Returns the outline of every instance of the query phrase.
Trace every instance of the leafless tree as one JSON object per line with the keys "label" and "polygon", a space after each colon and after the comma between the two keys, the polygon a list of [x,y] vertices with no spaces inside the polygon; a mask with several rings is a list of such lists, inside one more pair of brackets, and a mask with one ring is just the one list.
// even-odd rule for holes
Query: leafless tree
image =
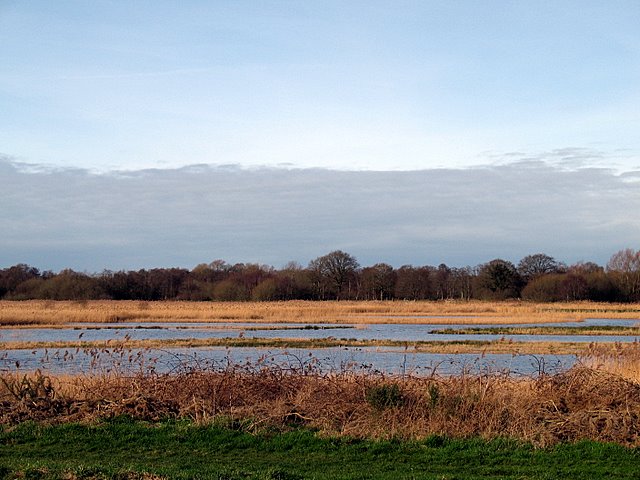
{"label": "leafless tree", "polygon": [[612,256],[607,265],[607,271],[612,277],[627,300],[634,301],[640,300],[640,251],[637,252],[632,249],[627,248],[619,251]]}

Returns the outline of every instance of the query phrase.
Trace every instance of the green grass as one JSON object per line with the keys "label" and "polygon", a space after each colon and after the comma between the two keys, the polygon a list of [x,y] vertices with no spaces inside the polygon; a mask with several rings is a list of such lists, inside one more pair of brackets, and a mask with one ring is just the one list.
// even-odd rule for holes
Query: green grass
{"label": "green grass", "polygon": [[172,479],[348,479],[559,479],[638,478],[640,451],[609,444],[586,442],[543,450],[509,440],[458,440],[435,437],[419,442],[354,440],[347,438],[322,438],[307,430],[255,435],[227,426],[199,426],[186,422],[166,422],[148,424],[122,419],[89,426],[70,424],[48,427],[28,423],[0,432],[0,478],[59,479],[152,479],[151,474]]}

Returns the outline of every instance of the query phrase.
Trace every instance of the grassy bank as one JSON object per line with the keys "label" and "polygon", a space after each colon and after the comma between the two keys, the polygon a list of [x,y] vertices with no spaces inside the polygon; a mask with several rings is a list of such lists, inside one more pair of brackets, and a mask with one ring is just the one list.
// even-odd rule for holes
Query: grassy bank
{"label": "grassy bank", "polygon": [[[591,357],[595,369],[580,365],[560,374],[523,378],[506,374],[459,375],[450,377],[428,376],[390,376],[377,372],[349,371],[322,373],[314,359],[300,359],[300,367],[279,367],[264,363],[231,365],[213,370],[190,365],[162,374],[149,371],[132,374],[113,372],[91,375],[53,377],[39,372],[28,374],[16,372],[0,374],[0,425],[11,426],[30,421],[50,423],[85,422],[127,415],[140,420],[156,421],[168,418],[187,420],[206,425],[223,418],[242,423],[248,431],[279,430],[302,427],[320,431],[323,435],[361,438],[419,440],[435,434],[461,439],[477,437],[492,439],[506,436],[543,447],[565,442],[588,440],[617,443],[628,446],[640,447],[640,386],[637,382],[637,367],[623,371],[622,353],[608,351],[599,357]],[[637,348],[632,363],[637,365]]]}
{"label": "grassy bank", "polygon": [[7,372],[0,374],[0,479],[89,479],[148,480],[196,478],[237,480],[242,479],[565,479],[636,478],[640,457],[640,345],[592,346],[577,367],[560,374],[523,378],[500,374],[416,377],[344,371],[322,374],[311,359],[297,368],[242,364],[214,370],[187,368],[164,374],[111,372],[100,375],[54,376],[38,373]]}
{"label": "grassy bank", "polygon": [[26,301],[22,302],[0,301],[0,326],[59,325],[78,322],[104,323],[109,322],[254,322],[277,323],[283,322],[308,323],[426,323],[450,324],[455,323],[482,324],[528,323],[577,321],[592,317],[603,318],[640,318],[640,305],[584,302],[540,304],[528,302],[510,301],[497,302],[461,301],[430,302],[396,301],[379,302],[373,301],[308,302],[302,301],[278,302],[175,302],[99,301]]}
{"label": "grassy bank", "polygon": [[607,444],[584,442],[545,449],[536,449],[526,444],[504,440],[485,441],[478,439],[457,440],[434,436],[421,441],[378,441],[343,438],[323,438],[308,430],[298,429],[283,433],[269,432],[250,434],[239,424],[199,426],[190,422],[171,422],[145,423],[121,418],[92,425],[69,424],[49,427],[26,424],[0,433],[0,478],[61,479],[225,479],[229,480],[244,479],[457,479],[572,479],[637,478],[637,467],[640,457],[638,450]]}

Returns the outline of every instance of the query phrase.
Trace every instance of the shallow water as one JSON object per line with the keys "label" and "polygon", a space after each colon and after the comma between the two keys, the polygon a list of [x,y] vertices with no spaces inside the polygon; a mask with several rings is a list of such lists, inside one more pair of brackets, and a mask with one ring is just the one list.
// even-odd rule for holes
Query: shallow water
{"label": "shallow water", "polygon": [[[0,342],[23,341],[33,342],[44,341],[55,342],[125,340],[123,339],[142,340],[146,339],[155,340],[224,338],[244,337],[249,338],[339,339],[411,341],[488,341],[502,339],[525,342],[582,342],[586,343],[617,342],[631,342],[640,340],[640,336],[610,335],[509,335],[483,334],[431,334],[432,330],[469,328],[470,325],[460,324],[445,325],[433,324],[393,324],[319,325],[244,323],[213,324],[209,323],[130,323],[78,324],[72,328],[34,328],[24,329],[8,328],[0,329]],[[638,324],[639,320],[590,319],[584,322],[567,322],[560,324],[532,324],[523,326],[633,326]],[[472,325],[475,328],[494,328],[494,324]],[[522,327],[522,324],[508,324],[499,327]]]}
{"label": "shallow water", "polygon": [[[117,369],[137,371],[153,368],[161,372],[197,367],[220,368],[228,364],[279,365],[286,368],[312,364],[323,371],[341,371],[348,368],[363,371],[375,370],[390,373],[447,374],[494,372],[507,372],[529,376],[544,371],[549,373],[568,368],[576,362],[575,355],[447,354],[420,353],[395,347],[294,349],[202,347],[198,348],[173,348],[140,350],[108,349],[12,350],[0,351],[0,369],[4,371],[43,369],[54,372],[76,373]],[[630,342],[639,340],[640,336],[534,335],[429,334],[433,330],[447,328],[457,329],[471,327],[467,324],[396,324],[320,325],[245,323],[141,323],[77,324],[72,328],[0,329],[0,341],[97,341],[133,339],[198,339],[235,337],[256,338],[306,338],[319,339],[332,337],[339,339],[417,341],[450,341],[511,339],[516,341],[593,342]],[[640,320],[590,319],[583,322],[568,322],[553,324],[529,324],[525,326],[636,326]],[[495,324],[471,325],[475,328],[493,328]],[[524,326],[519,323],[502,326]]]}
{"label": "shallow water", "polygon": [[113,350],[103,349],[91,351],[67,349],[53,351],[37,350],[11,350],[0,355],[0,371],[31,371],[37,369],[52,373],[98,373],[118,370],[127,373],[155,371],[159,373],[187,371],[195,368],[221,370],[231,365],[252,369],[268,366],[290,369],[313,369],[324,373],[349,371],[360,372],[381,372],[393,374],[427,375],[482,374],[504,374],[528,376],[536,376],[542,372],[553,373],[564,370],[576,363],[576,357],[572,355],[546,355],[542,356],[499,354],[442,354],[422,353],[390,348],[333,348],[311,349],[235,348],[214,347],[185,349]]}

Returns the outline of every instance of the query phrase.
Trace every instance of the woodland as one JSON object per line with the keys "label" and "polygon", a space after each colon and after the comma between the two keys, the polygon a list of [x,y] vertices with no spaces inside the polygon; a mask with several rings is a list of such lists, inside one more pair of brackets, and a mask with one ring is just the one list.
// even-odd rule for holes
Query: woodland
{"label": "woodland", "polygon": [[191,270],[183,268],[159,268],[123,271],[105,270],[97,274],[65,269],[59,272],[43,271],[24,263],[0,269],[0,298],[7,300],[112,300],[257,301],[311,300],[504,300],[520,299],[538,302],[580,301],[585,300],[604,302],[640,302],[640,251],[625,249],[613,254],[605,267],[591,261],[568,265],[544,253],[527,255],[516,264],[502,259],[495,259],[474,267],[424,266],[403,265],[397,268],[385,263],[362,267],[354,256],[338,249],[311,261],[306,267],[292,262],[279,269],[266,265],[251,263],[230,264],[222,260],[199,264]]}

